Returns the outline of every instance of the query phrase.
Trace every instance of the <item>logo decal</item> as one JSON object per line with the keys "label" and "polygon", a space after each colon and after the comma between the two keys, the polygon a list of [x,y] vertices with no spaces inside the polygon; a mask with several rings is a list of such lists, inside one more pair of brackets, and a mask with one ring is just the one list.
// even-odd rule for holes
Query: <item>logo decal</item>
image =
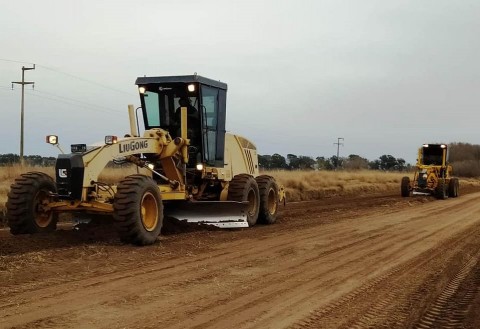
{"label": "logo decal", "polygon": [[60,178],[66,178],[68,177],[67,172],[68,174],[67,169],[58,169],[58,174]]}
{"label": "logo decal", "polygon": [[143,140],[139,141],[132,141],[128,143],[120,143],[119,146],[119,153],[123,153],[127,152],[136,151],[142,149],[148,148],[148,140]]}

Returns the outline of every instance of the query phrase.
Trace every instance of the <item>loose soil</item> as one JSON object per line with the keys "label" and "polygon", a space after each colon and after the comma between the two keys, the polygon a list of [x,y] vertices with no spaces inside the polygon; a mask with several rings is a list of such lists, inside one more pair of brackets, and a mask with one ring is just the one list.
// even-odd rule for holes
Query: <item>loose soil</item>
{"label": "loose soil", "polygon": [[246,229],[224,230],[167,223],[157,243],[151,246],[139,247],[121,244],[108,223],[99,226],[89,225],[75,229],[64,223],[51,235],[11,236],[7,230],[0,230],[0,328],[412,328],[480,328],[480,192],[464,191],[459,198],[439,201],[429,197],[402,198],[396,194],[328,198],[318,201],[291,203],[282,208],[277,224]]}

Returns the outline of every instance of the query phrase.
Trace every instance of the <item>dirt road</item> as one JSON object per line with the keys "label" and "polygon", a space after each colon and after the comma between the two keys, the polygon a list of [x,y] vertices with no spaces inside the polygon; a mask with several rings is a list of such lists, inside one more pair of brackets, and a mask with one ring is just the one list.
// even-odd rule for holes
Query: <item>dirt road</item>
{"label": "dirt road", "polygon": [[60,230],[51,235],[11,237],[6,231],[0,232],[0,328],[410,328],[480,328],[480,193],[471,193],[455,199],[440,201],[423,198],[402,199],[396,195],[325,199],[321,201],[288,204],[275,225],[229,231],[185,228],[173,225],[167,226],[157,245],[141,248],[120,244],[115,235],[105,229],[92,236],[92,230]]}

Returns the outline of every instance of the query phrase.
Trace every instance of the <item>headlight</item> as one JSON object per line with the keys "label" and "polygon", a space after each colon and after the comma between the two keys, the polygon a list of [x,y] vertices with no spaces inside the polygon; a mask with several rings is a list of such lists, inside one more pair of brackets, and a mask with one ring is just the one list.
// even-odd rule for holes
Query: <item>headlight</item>
{"label": "headlight", "polygon": [[118,139],[117,136],[109,135],[107,136],[105,136],[105,144],[109,145],[116,144]]}
{"label": "headlight", "polygon": [[58,136],[54,135],[47,135],[46,138],[46,143],[54,145],[58,144]]}

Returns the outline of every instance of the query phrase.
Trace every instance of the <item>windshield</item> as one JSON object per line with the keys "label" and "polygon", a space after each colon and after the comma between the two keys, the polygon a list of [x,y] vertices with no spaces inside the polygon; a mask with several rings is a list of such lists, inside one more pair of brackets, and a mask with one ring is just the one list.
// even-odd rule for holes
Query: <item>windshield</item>
{"label": "windshield", "polygon": [[194,112],[198,106],[196,96],[187,95],[185,92],[185,88],[183,85],[180,87],[165,87],[151,88],[159,91],[146,91],[142,96],[141,94],[145,125],[145,129],[156,128],[161,128],[169,131],[172,135],[176,135],[176,132],[180,126],[180,107],[184,106],[188,108],[188,113]]}

